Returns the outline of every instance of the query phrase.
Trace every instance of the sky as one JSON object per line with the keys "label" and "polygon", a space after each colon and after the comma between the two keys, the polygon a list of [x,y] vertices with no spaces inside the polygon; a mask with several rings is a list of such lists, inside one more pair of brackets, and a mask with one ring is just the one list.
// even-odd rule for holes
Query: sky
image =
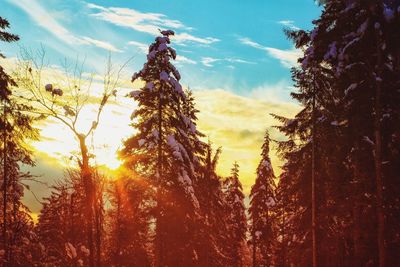
{"label": "sky", "polygon": [[[21,47],[34,49],[44,48],[49,66],[58,67],[65,60],[72,62],[77,59],[85,62],[85,72],[103,73],[109,55],[115,64],[122,64],[130,59],[124,71],[125,82],[121,84],[118,96],[105,110],[100,125],[92,139],[97,162],[112,169],[119,165],[116,155],[123,139],[135,132],[129,125],[129,118],[136,105],[133,100],[124,98],[124,93],[136,86],[129,83],[129,76],[140,68],[146,60],[146,49],[161,29],[173,29],[176,34],[171,44],[177,51],[178,57],[174,64],[182,74],[181,85],[193,89],[200,115],[198,125],[200,130],[210,137],[215,147],[222,146],[223,152],[218,171],[226,177],[235,159],[241,166],[241,180],[247,194],[255,178],[255,170],[260,159],[260,149],[265,129],[270,130],[273,138],[278,140],[283,138],[272,126],[277,124],[269,114],[274,113],[291,117],[301,108],[290,97],[290,92],[294,90],[289,69],[297,65],[296,60],[301,54],[285,36],[283,28],[312,30],[312,20],[319,16],[320,8],[311,0],[254,0],[250,1],[228,0],[204,0],[200,1],[168,0],[105,1],[57,0],[0,0],[0,16],[7,18],[11,24],[11,31],[22,38],[18,44],[2,44],[0,49],[9,58],[17,58]],[[68,165],[68,157],[77,150],[77,144],[68,130],[55,121],[41,122],[42,140],[33,144],[38,165],[31,172],[42,176],[43,180],[51,184],[63,175],[62,169]],[[93,103],[81,117],[83,128],[91,123],[95,107]],[[32,194],[26,193],[25,200],[35,213],[41,206]],[[33,185],[32,189],[39,199],[50,192],[42,185]],[[281,163],[273,149],[271,153],[273,164],[278,173]],[[94,94],[102,87],[99,83],[94,85]]]}

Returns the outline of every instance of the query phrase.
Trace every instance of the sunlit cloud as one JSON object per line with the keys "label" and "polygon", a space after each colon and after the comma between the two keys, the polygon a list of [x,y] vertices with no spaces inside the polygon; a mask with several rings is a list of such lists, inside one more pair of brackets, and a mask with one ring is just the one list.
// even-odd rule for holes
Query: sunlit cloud
{"label": "sunlit cloud", "polygon": [[7,0],[12,4],[20,8],[26,13],[40,26],[65,43],[71,45],[91,45],[107,50],[115,52],[123,52],[117,48],[110,43],[92,38],[91,37],[75,35],[66,28],[56,20],[52,13],[47,10],[36,0],[23,0],[15,1]]}
{"label": "sunlit cloud", "polygon": [[193,64],[197,64],[197,62],[191,59],[181,55],[177,55],[176,60],[179,63]]}
{"label": "sunlit cloud", "polygon": [[213,65],[212,63],[219,61],[220,60],[215,58],[209,57],[203,57],[201,60],[202,64],[207,67],[213,67]]}
{"label": "sunlit cloud", "polygon": [[[238,161],[241,167],[240,177],[243,184],[245,193],[248,194],[252,184],[254,184],[256,168],[261,158],[260,153],[264,134],[266,129],[270,130],[271,137],[276,140],[282,140],[284,135],[271,126],[279,124],[268,114],[273,113],[289,117],[293,116],[299,111],[299,106],[289,102],[260,99],[256,99],[252,96],[244,97],[222,89],[215,89],[211,90],[194,90],[197,106],[200,111],[198,124],[201,131],[209,136],[215,147],[222,146],[223,151],[218,168],[219,175],[228,176],[231,168],[234,161]],[[281,160],[277,156],[276,147],[272,146],[271,156],[273,165],[277,174],[280,173]]]}
{"label": "sunlit cloud", "polygon": [[[202,57],[201,62],[204,66],[209,67],[213,67],[215,62],[220,62],[222,61],[230,63],[237,63],[250,64],[254,64],[256,63],[245,60],[236,58],[218,58],[206,57]],[[232,67],[235,67],[231,65],[229,65]]]}
{"label": "sunlit cloud", "polygon": [[299,30],[300,28],[295,25],[293,20],[281,20],[277,22],[277,23],[282,25],[292,30]]}
{"label": "sunlit cloud", "polygon": [[206,45],[221,41],[219,39],[211,37],[207,37],[203,38],[197,37],[187,33],[179,33],[172,37],[177,44],[181,44],[189,41],[202,44],[206,44]]}
{"label": "sunlit cloud", "polygon": [[285,50],[271,47],[264,46],[256,42],[255,42],[248,38],[239,38],[239,40],[242,44],[258,49],[266,51],[271,57],[278,59],[283,66],[287,68],[290,68],[295,66],[298,65],[297,59],[301,57],[302,53],[302,51],[298,49],[294,48]]}
{"label": "sunlit cloud", "polygon": [[265,83],[256,87],[251,89],[249,95],[252,98],[271,102],[278,103],[284,103],[288,102],[288,97],[290,97],[290,93],[296,89],[293,86],[290,82],[286,80],[282,80],[275,83]]}
{"label": "sunlit cloud", "polygon": [[[157,13],[144,13],[131,8],[109,7],[105,7],[90,3],[86,6],[96,12],[91,14],[90,15],[96,18],[113,24],[118,26],[130,28],[138,32],[142,32],[156,36],[159,34],[160,29],[169,28],[182,31],[191,31],[193,28],[187,26],[178,20],[171,20],[166,15]],[[182,44],[189,42],[207,45],[220,41],[219,39],[212,37],[198,37],[186,32],[181,32],[173,36],[175,43]]]}
{"label": "sunlit cloud", "polygon": [[90,44],[103,49],[114,52],[122,52],[122,50],[116,48],[116,47],[109,43],[104,41],[102,41],[88,37],[84,36],[85,37],[81,37],[81,40],[86,44]]}
{"label": "sunlit cloud", "polygon": [[139,52],[140,50],[141,52],[146,54],[148,51],[148,49],[149,45],[141,42],[134,41],[130,41],[127,43],[129,46],[133,46],[137,48],[138,48]]}

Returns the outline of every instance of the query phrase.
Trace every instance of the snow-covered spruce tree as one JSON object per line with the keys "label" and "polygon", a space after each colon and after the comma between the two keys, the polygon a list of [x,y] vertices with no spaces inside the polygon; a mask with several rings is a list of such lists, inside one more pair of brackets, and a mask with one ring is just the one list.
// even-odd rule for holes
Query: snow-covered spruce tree
{"label": "snow-covered spruce tree", "polygon": [[[24,192],[25,181],[33,178],[29,173],[25,173],[20,170],[22,165],[35,165],[31,153],[26,144],[27,140],[37,139],[39,131],[32,126],[34,119],[28,112],[32,111],[32,107],[18,102],[18,98],[15,95],[15,89],[17,85],[12,77],[5,72],[2,66],[0,66],[0,99],[1,103],[0,124],[1,133],[0,144],[0,154],[1,168],[0,172],[1,204],[0,218],[1,222],[0,249],[0,261],[6,266],[21,266],[21,264],[31,263],[27,257],[30,254],[20,251],[22,247],[28,248],[23,242],[27,243],[33,241],[31,217],[29,215],[29,210],[20,202]],[[9,33],[3,30],[9,27],[9,22],[0,16],[0,41],[11,42],[19,40],[18,36]],[[0,52],[0,59],[4,57]]]}
{"label": "snow-covered spruce tree", "polygon": [[273,206],[275,205],[275,177],[269,156],[270,137],[268,132],[266,132],[264,138],[264,142],[262,146],[261,160],[257,168],[257,171],[255,183],[252,187],[250,195],[250,207],[249,207],[251,243],[253,251],[253,266],[270,266],[272,263],[272,246],[275,239],[273,229],[274,220],[272,217]]}
{"label": "snow-covered spruce tree", "polygon": [[[306,255],[304,247],[309,248],[309,235],[302,236],[308,232],[304,226],[305,218],[310,218],[308,214],[307,185],[310,174],[310,151],[306,145],[313,125],[310,110],[313,97],[316,101],[315,117],[316,135],[312,137],[316,144],[318,222],[319,234],[319,250],[319,263],[323,265],[334,263],[343,266],[377,265],[388,264],[398,265],[393,253],[398,250],[398,240],[383,245],[390,236],[397,236],[394,232],[398,225],[398,205],[395,204],[399,195],[399,187],[394,181],[399,178],[397,168],[399,160],[399,141],[397,137],[399,121],[399,93],[396,89],[399,75],[399,27],[398,1],[324,1],[322,17],[314,21],[315,27],[311,32],[298,31],[289,33],[299,48],[306,48],[304,56],[301,60],[302,68],[293,71],[293,75],[300,92],[292,95],[306,107],[294,120],[279,118],[285,125],[280,128],[291,140],[282,143],[280,149],[287,161],[285,168],[286,175],[284,188],[290,198],[286,198],[294,214],[287,226],[286,232],[296,234],[296,242],[290,241],[291,248],[289,257],[299,263],[302,255]],[[390,227],[384,227],[388,222]]]}
{"label": "snow-covered spruce tree", "polygon": [[126,165],[142,177],[152,183],[156,191],[155,199],[157,206],[154,211],[156,230],[154,247],[155,247],[156,266],[194,266],[198,260],[198,254],[195,248],[195,222],[200,214],[200,205],[195,193],[196,167],[200,162],[197,158],[202,151],[196,149],[195,137],[198,133],[192,117],[185,110],[186,96],[179,82],[180,74],[170,61],[176,58],[176,53],[174,49],[168,46],[170,42],[170,36],[175,34],[172,30],[161,31],[161,36],[156,38],[154,43],[150,45],[147,60],[142,69],[133,75],[132,82],[139,78],[145,83],[144,87],[129,94],[138,102],[138,107],[132,115],[133,125],[138,132],[124,142],[124,147],[121,153]]}
{"label": "snow-covered spruce tree", "polygon": [[247,229],[247,225],[244,202],[244,197],[242,185],[239,179],[239,166],[237,162],[235,162],[231,171],[231,176],[224,181],[225,199],[228,205],[227,224],[228,235],[227,242],[225,245],[228,249],[228,266],[238,267],[243,265],[243,259],[244,257],[243,252],[245,244],[246,233]]}

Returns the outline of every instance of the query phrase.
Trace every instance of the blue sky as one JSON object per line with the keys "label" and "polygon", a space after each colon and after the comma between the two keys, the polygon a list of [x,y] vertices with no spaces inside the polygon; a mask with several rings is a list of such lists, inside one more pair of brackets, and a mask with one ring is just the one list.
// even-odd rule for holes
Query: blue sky
{"label": "blue sky", "polygon": [[[319,16],[320,10],[313,0],[283,0],[279,1],[265,0],[242,1],[222,0],[185,1],[181,0],[87,1],[73,0],[69,1],[57,0],[1,0],[1,14],[11,22],[12,31],[20,35],[21,39],[20,44],[33,49],[44,45],[51,64],[59,64],[65,57],[71,61],[78,56],[82,59],[86,57],[87,67],[101,73],[109,51],[111,51],[113,60],[120,63],[134,56],[128,71],[132,72],[139,69],[145,60],[144,48],[153,41],[158,28],[171,28],[179,35],[172,42],[180,57],[177,64],[182,74],[182,84],[195,89],[223,89],[240,95],[282,99],[288,102],[291,82],[289,69],[299,52],[294,50],[293,46],[283,33],[283,27],[308,29],[312,27],[311,21]],[[18,52],[18,47],[13,44],[1,49],[9,56],[15,56]]]}

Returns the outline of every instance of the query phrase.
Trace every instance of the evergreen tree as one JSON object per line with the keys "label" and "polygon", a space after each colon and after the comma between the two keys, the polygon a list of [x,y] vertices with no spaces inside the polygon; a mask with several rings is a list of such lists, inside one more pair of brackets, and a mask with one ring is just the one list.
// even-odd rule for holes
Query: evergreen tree
{"label": "evergreen tree", "polygon": [[45,252],[40,261],[46,266],[75,266],[81,264],[87,264],[87,258],[89,251],[86,246],[86,228],[82,227],[85,221],[84,205],[85,205],[83,185],[81,185],[79,172],[73,171],[69,171],[65,179],[54,186],[51,195],[44,199],[44,203],[39,215],[38,223],[35,228],[38,239]]}
{"label": "evergreen tree", "polygon": [[239,165],[235,162],[231,171],[231,176],[224,181],[225,197],[228,207],[227,228],[228,232],[227,235],[229,236],[227,242],[229,262],[229,266],[240,267],[238,266],[243,266],[244,253],[243,253],[245,242],[246,237],[247,225],[244,202],[244,195],[242,191],[242,185],[239,179]]}
{"label": "evergreen tree", "polygon": [[169,60],[176,58],[176,51],[167,45],[171,42],[169,37],[175,33],[169,30],[161,32],[162,36],[156,38],[154,43],[150,45],[146,63],[141,71],[133,75],[132,81],[140,78],[146,83],[142,89],[129,93],[138,103],[138,107],[133,114],[134,126],[139,132],[124,142],[125,146],[121,153],[126,165],[139,175],[153,184],[156,190],[155,200],[157,204],[155,211],[156,227],[155,244],[156,266],[169,266],[192,265],[199,259],[195,246],[194,236],[195,232],[193,228],[200,215],[200,206],[195,191],[197,167],[200,162],[198,156],[202,154],[201,148],[195,149],[199,142],[195,140],[198,133],[194,121],[193,112],[185,108],[186,96],[179,82],[181,76]]}
{"label": "evergreen tree", "polygon": [[[257,168],[257,175],[255,183],[252,187],[250,195],[250,202],[249,213],[251,225],[250,226],[250,232],[251,236],[250,243],[252,244],[253,254],[253,266],[270,266],[272,263],[272,247],[275,237],[274,238],[273,226],[274,222],[272,213],[275,205],[275,177],[269,156],[270,137],[267,131],[264,137],[264,142],[262,146],[261,160]],[[260,255],[258,258],[257,254],[258,250]]]}
{"label": "evergreen tree", "polygon": [[[285,179],[280,182],[286,193],[287,208],[294,212],[294,220],[288,220],[286,231],[296,236],[297,246],[291,239],[292,252],[299,251],[289,258],[295,259],[304,254],[304,247],[311,248],[309,229],[300,230],[310,215],[310,192],[305,191],[310,187],[309,183],[312,169],[316,170],[317,205],[318,261],[319,265],[336,264],[341,266],[380,265],[396,265],[396,259],[386,255],[397,250],[397,241],[391,242],[390,249],[383,244],[388,237],[388,228],[384,226],[390,221],[390,226],[397,229],[398,221],[391,216],[385,215],[388,211],[386,207],[391,206],[394,214],[398,186],[392,181],[398,176],[393,168],[399,145],[393,138],[397,131],[398,119],[398,107],[392,101],[398,101],[399,95],[395,88],[398,77],[398,44],[398,22],[397,1],[324,1],[321,18],[314,21],[315,27],[311,32],[300,31],[288,32],[289,36],[294,39],[297,47],[304,48],[305,53],[301,61],[301,69],[293,70],[293,76],[300,91],[291,95],[306,107],[293,120],[277,117],[284,125],[279,129],[288,136],[290,140],[281,143],[280,150],[284,158],[288,161],[285,167]],[[315,145],[315,168],[311,167],[312,145]],[[309,263],[300,261],[301,265],[306,267]],[[391,193],[383,188],[392,188]],[[311,107],[315,100],[315,109]]]}
{"label": "evergreen tree", "polygon": [[222,185],[220,176],[217,175],[216,170],[219,158],[222,150],[219,147],[214,153],[210,140],[207,147],[202,170],[201,179],[198,186],[199,196],[199,201],[201,204],[202,219],[197,231],[199,236],[199,259],[198,266],[226,266],[229,262],[227,247],[228,242],[227,231],[227,224],[226,220],[229,210],[228,205],[224,198],[224,194],[222,190]]}
{"label": "evergreen tree", "polygon": [[[2,107],[0,116],[1,140],[0,158],[2,167],[0,171],[1,177],[0,181],[2,198],[1,221],[2,228],[1,241],[1,254],[0,258],[3,262],[4,266],[21,266],[19,260],[24,256],[22,251],[18,248],[22,239],[30,240],[30,234],[32,227],[30,220],[29,211],[21,202],[24,191],[24,181],[32,178],[31,174],[22,172],[19,168],[24,164],[33,166],[34,162],[31,153],[25,142],[30,139],[37,139],[38,131],[32,125],[34,118],[26,112],[32,111],[32,107],[27,105],[18,103],[13,90],[17,85],[15,81],[5,72],[2,66],[0,66],[0,99]],[[0,16],[0,41],[13,42],[19,40],[19,36],[3,31],[9,27],[9,22]],[[0,52],[0,58],[4,56]]]}

